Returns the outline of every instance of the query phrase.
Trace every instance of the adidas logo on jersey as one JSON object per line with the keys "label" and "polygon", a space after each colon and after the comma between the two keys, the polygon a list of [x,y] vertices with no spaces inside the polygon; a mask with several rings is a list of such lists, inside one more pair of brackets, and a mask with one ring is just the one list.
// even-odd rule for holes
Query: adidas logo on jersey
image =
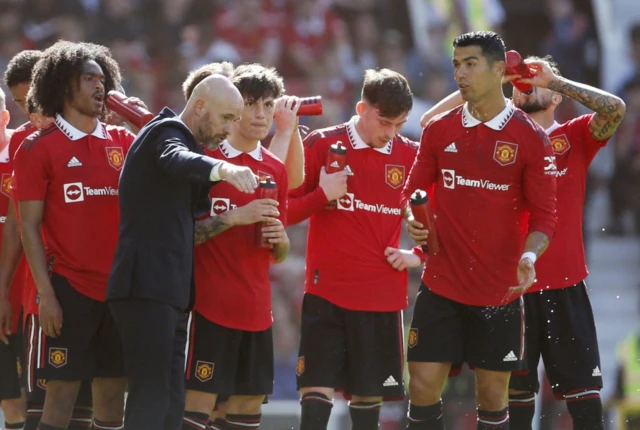
{"label": "adidas logo on jersey", "polygon": [[457,153],[458,152],[457,147],[456,148],[455,142],[453,142],[447,146],[444,151],[447,152],[453,153]]}
{"label": "adidas logo on jersey", "polygon": [[593,377],[600,377],[602,376],[601,372],[599,368],[599,366],[596,366],[593,371],[592,374]]}
{"label": "adidas logo on jersey", "polygon": [[82,166],[82,164],[76,157],[72,157],[69,162],[68,161],[67,167],[78,167]]}
{"label": "adidas logo on jersey", "polygon": [[396,386],[400,385],[398,383],[393,376],[389,376],[385,381],[383,384],[384,387]]}
{"label": "adidas logo on jersey", "polygon": [[504,357],[503,361],[506,362],[517,361],[518,359],[512,350]]}
{"label": "adidas logo on jersey", "polygon": [[330,165],[330,166],[335,168],[339,168],[340,166],[338,162],[339,161],[333,161]]}

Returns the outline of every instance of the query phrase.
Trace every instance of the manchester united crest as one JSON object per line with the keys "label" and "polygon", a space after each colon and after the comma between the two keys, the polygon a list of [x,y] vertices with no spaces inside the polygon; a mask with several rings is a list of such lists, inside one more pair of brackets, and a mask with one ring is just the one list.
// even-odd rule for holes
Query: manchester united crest
{"label": "manchester united crest", "polygon": [[67,348],[49,348],[49,364],[56,368],[59,368],[67,364]]}
{"label": "manchester united crest", "polygon": [[404,185],[405,173],[405,167],[400,165],[386,165],[386,179],[385,177],[386,182],[391,188],[396,189]]}
{"label": "manchester united crest", "polygon": [[42,389],[46,389],[47,381],[46,379],[38,379],[37,382],[37,386]]}
{"label": "manchester united crest", "polygon": [[505,166],[512,164],[516,161],[518,146],[517,144],[501,141],[497,141],[495,146],[494,155],[494,160],[498,162],[500,165]]}
{"label": "manchester united crest", "polygon": [[408,344],[408,348],[412,348],[418,344],[418,329],[412,328],[411,328],[409,333]]}
{"label": "manchester united crest", "polygon": [[107,157],[109,163],[113,168],[117,170],[121,170],[124,162],[124,153],[122,147],[106,147],[106,151]]}
{"label": "manchester united crest", "polygon": [[556,155],[563,155],[570,148],[570,144],[565,134],[551,137],[550,139],[553,150]]}
{"label": "manchester united crest", "polygon": [[196,368],[196,378],[202,382],[205,382],[211,380],[213,375],[214,363],[202,361],[197,361]]}
{"label": "manchester united crest", "polygon": [[305,357],[303,356],[299,357],[298,357],[296,365],[296,374],[297,376],[301,376],[304,373],[305,369]]}
{"label": "manchester united crest", "polygon": [[3,173],[1,179],[2,182],[1,187],[1,192],[8,197],[11,198],[11,182],[12,180],[11,173]]}

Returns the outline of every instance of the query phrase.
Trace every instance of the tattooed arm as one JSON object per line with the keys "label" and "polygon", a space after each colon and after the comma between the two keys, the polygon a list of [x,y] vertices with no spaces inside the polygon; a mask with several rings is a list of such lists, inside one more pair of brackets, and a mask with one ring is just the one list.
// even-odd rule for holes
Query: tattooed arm
{"label": "tattooed arm", "polygon": [[257,222],[271,222],[275,217],[279,216],[278,205],[278,201],[270,199],[256,199],[245,205],[234,209],[216,216],[210,217],[203,220],[197,220],[195,224],[195,246],[199,245],[220,234],[234,226],[253,224]]}
{"label": "tattooed arm", "polygon": [[230,219],[230,211],[219,215],[196,221],[195,224],[195,244],[196,246],[205,242],[217,235],[225,231],[233,226]]}
{"label": "tattooed arm", "polygon": [[522,82],[550,89],[560,94],[576,101],[595,112],[590,122],[590,128],[591,134],[595,140],[602,141],[611,137],[622,120],[626,109],[625,103],[619,97],[597,88],[561,77],[555,74],[546,62],[527,61],[527,64],[536,70],[536,76],[531,79],[521,79]]}

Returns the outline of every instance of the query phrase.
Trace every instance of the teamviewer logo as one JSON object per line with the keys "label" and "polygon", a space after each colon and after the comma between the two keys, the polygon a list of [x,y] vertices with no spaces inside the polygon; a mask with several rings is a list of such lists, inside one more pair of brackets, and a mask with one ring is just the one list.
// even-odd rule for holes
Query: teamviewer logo
{"label": "teamviewer logo", "polygon": [[337,200],[337,208],[343,210],[350,211],[354,211],[354,194],[352,193],[346,193],[344,196]]}
{"label": "teamviewer logo", "polygon": [[64,184],[64,194],[65,202],[68,203],[82,202],[84,200],[83,183],[79,182],[74,183]]}
{"label": "teamviewer logo", "polygon": [[455,187],[455,170],[443,169],[440,171],[442,172],[443,180],[444,187],[448,189],[454,189]]}
{"label": "teamviewer logo", "polygon": [[227,212],[230,208],[230,199],[226,198],[212,198],[211,209],[211,213],[210,211],[211,216],[215,216]]}

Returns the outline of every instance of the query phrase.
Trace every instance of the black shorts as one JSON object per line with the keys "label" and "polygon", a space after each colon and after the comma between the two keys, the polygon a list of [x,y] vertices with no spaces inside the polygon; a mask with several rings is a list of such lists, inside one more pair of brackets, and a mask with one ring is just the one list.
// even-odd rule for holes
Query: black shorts
{"label": "black shorts", "polygon": [[417,296],[408,342],[408,362],[449,362],[458,365],[465,362],[471,367],[495,371],[518,371],[523,368],[524,340],[524,307],[520,299],[503,306],[492,306],[486,307],[466,305],[435,294],[422,283]]}
{"label": "black shorts", "polygon": [[[42,409],[44,404],[46,389],[46,379],[37,379],[37,362],[38,344],[40,336],[40,330],[38,316],[34,314],[27,314],[25,320],[23,334],[24,359],[23,372],[23,377],[27,391],[27,398],[29,409]],[[76,402],[77,407],[92,408],[92,393],[91,380],[83,380],[81,386]]]}
{"label": "black shorts", "polygon": [[574,286],[561,289],[526,294],[524,297],[526,313],[526,342],[525,361],[529,372],[520,376],[511,376],[510,388],[521,391],[534,392],[539,390],[537,367],[541,355],[544,362],[546,373],[554,393],[560,398],[582,391],[602,388],[601,368],[596,329],[592,310],[585,283],[582,282]]}
{"label": "black shorts", "polygon": [[348,396],[382,397],[386,400],[398,400],[404,398],[403,371],[404,361],[402,311],[387,312],[357,311],[344,309],[320,297],[305,293],[302,309],[301,338],[296,372],[298,389],[306,387],[327,387],[342,391]]}
{"label": "black shorts", "polygon": [[9,343],[8,345],[0,341],[0,400],[6,400],[21,398],[21,389],[20,376],[22,372],[22,366],[20,360],[20,336],[16,333],[8,336]]}
{"label": "black shorts", "polygon": [[40,329],[37,356],[38,378],[48,380],[83,380],[95,377],[125,377],[122,343],[115,322],[112,317],[107,303],[91,299],[75,290],[65,278],[55,272],[51,277],[51,282],[63,313],[63,325],[60,336],[56,338],[47,337]]}
{"label": "black shorts", "polygon": [[189,315],[187,328],[188,332],[186,376],[186,389],[216,394],[254,396],[271,394],[273,390],[274,376],[274,359],[272,329],[256,332],[232,329],[211,322],[195,311]]}

